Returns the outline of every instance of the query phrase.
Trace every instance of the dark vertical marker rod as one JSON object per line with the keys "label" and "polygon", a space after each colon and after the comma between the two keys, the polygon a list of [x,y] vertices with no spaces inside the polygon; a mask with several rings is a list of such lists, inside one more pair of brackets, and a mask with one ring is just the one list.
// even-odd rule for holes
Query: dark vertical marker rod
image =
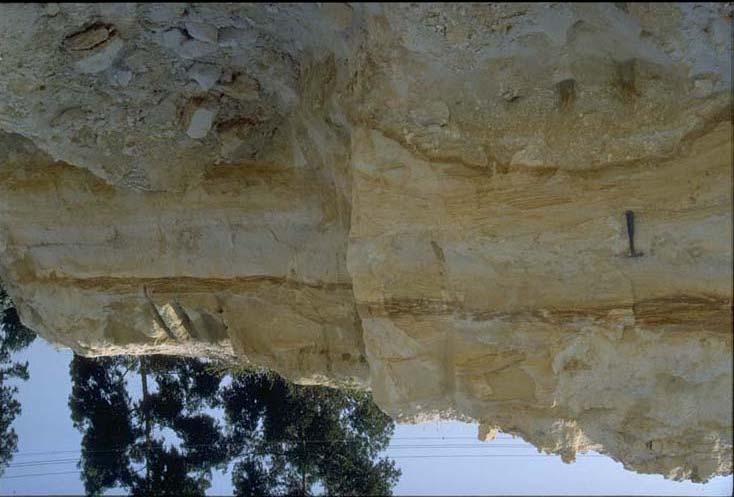
{"label": "dark vertical marker rod", "polygon": [[636,252],[634,244],[634,212],[628,209],[625,213],[626,217],[627,230],[629,242],[630,250],[629,257],[637,257],[643,254]]}

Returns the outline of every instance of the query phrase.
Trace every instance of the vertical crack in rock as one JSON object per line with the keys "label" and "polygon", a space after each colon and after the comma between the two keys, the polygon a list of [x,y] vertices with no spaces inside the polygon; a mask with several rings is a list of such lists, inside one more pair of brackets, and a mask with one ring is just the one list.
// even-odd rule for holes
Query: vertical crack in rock
{"label": "vertical crack in rock", "polygon": [[172,340],[176,340],[178,338],[176,336],[169,326],[167,322],[163,317],[161,313],[149,294],[148,289],[143,285],[143,293],[150,307],[150,309],[153,314],[155,321],[159,328],[159,329],[163,331],[168,338]]}

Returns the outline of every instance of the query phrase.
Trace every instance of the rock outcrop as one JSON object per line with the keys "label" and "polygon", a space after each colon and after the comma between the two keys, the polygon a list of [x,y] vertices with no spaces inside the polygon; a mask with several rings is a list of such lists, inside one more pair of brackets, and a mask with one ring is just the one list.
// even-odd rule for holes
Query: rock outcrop
{"label": "rock outcrop", "polygon": [[[578,451],[598,450],[634,469],[697,482],[732,472],[732,4],[615,4],[370,5],[72,4],[2,5],[0,20],[0,273],[25,323],[51,341],[86,355],[168,353],[242,361],[272,368],[295,381],[369,387],[380,407],[400,421],[413,422],[438,416],[480,421],[480,437],[490,439],[497,430],[513,433],[571,462]],[[625,212],[633,212],[636,256],[631,258]]]}

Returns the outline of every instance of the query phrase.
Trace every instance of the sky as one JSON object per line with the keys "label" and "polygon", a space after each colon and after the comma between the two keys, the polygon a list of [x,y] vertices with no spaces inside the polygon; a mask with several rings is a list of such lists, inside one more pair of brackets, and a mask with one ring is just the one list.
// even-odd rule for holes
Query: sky
{"label": "sky", "polygon": [[[690,495],[725,496],[732,495],[732,476],[715,478],[706,484],[669,481],[658,475],[643,475],[628,471],[608,457],[592,453],[588,456],[580,455],[574,464],[565,464],[556,456],[540,455],[535,448],[519,439],[502,434],[493,442],[485,443],[477,441],[477,425],[455,422],[443,422],[418,425],[398,425],[387,454],[394,459],[402,471],[402,477],[394,489],[394,495]],[[32,468],[10,467],[0,480],[0,495],[82,494],[83,489],[76,466],[81,435],[73,426],[69,416],[68,399],[71,390],[68,369],[72,354],[69,350],[56,348],[39,338],[29,348],[15,355],[17,360],[30,362],[30,380],[19,384],[19,399],[24,410],[14,424],[19,437],[19,449],[12,463],[68,458],[67,462]],[[230,475],[214,474],[210,495],[231,495]],[[64,473],[42,476],[26,476],[40,473]],[[415,445],[430,445],[421,449]]]}

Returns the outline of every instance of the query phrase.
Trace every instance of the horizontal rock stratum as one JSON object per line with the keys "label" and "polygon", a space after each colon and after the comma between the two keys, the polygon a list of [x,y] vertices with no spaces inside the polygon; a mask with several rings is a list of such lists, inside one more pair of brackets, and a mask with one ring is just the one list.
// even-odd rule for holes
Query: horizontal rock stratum
{"label": "horizontal rock stratum", "polygon": [[[382,410],[405,423],[441,417],[479,421],[481,439],[504,430],[571,461],[579,451],[597,450],[637,471],[696,481],[732,473],[732,4],[609,4],[358,4],[247,5],[203,4],[5,4],[0,7],[0,273],[25,323],[47,339],[86,355],[169,353],[239,361],[274,369],[295,381],[368,387]],[[636,257],[631,256],[626,212],[631,214]]]}

